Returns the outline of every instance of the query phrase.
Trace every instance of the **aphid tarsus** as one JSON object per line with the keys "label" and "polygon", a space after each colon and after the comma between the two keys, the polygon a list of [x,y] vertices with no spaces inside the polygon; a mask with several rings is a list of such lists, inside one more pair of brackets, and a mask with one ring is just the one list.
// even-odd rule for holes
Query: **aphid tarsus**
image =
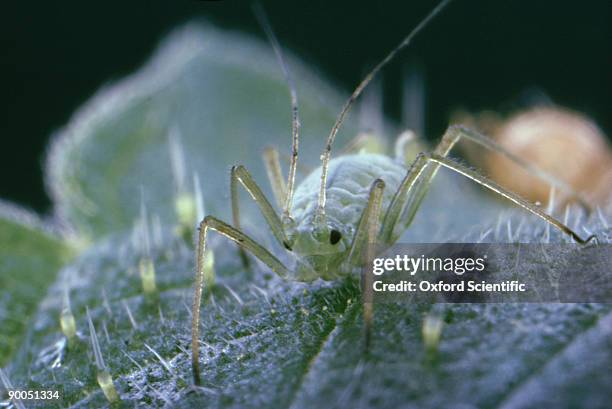
{"label": "aphid tarsus", "polygon": [[[199,343],[200,307],[204,277],[210,274],[211,265],[205,263],[208,231],[213,230],[238,244],[243,255],[246,250],[283,278],[300,281],[310,281],[320,278],[328,280],[354,275],[371,256],[372,244],[392,245],[410,224],[426,193],[429,184],[441,165],[463,175],[543,219],[580,243],[587,243],[592,237],[584,239],[564,224],[546,214],[543,210],[484,177],[447,157],[454,145],[463,137],[502,154],[519,165],[525,165],[522,161],[485,136],[461,126],[450,126],[432,153],[420,153],[411,165],[406,162],[402,145],[396,147],[397,158],[372,153],[352,154],[331,159],[331,151],[335,137],[346,115],[354,102],[378,72],[426,26],[451,0],[444,0],[379,63],[365,77],[345,103],[329,135],[321,158],[322,164],[294,189],[298,155],[299,129],[298,105],[294,86],[281,54],[279,45],[262,13],[256,11],[279,60],[289,86],[293,116],[292,150],[290,170],[286,186],[282,182],[277,154],[268,149],[265,160],[277,203],[283,204],[280,217],[244,165],[232,167],[230,187],[233,219],[233,227],[211,215],[205,217],[200,224],[196,264],[195,290],[192,311],[192,368],[195,385],[200,384]],[[238,185],[243,186],[258,206],[276,240],[296,258],[296,268],[291,270],[269,251],[241,231],[238,192]],[[368,345],[373,313],[372,301],[367,291],[363,296],[365,341]],[[553,183],[552,178],[540,171],[536,176]],[[406,146],[405,137],[397,142]]]}

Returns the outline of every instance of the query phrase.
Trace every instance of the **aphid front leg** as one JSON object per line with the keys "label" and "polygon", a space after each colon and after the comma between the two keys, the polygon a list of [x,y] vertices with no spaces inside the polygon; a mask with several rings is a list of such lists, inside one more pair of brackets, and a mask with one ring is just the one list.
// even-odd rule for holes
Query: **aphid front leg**
{"label": "aphid front leg", "polygon": [[[285,248],[290,249],[291,245],[289,240],[284,230],[283,223],[262,191],[244,166],[232,166],[230,187],[232,207],[233,223],[236,228],[241,231],[239,205],[239,200],[237,188],[239,182],[244,187],[256,203],[270,228],[274,236]],[[242,249],[243,262],[248,263]]]}
{"label": "aphid front leg", "polygon": [[192,310],[192,366],[194,382],[196,385],[200,384],[199,355],[199,340],[200,308],[205,272],[205,262],[206,242],[208,230],[211,229],[230,239],[240,246],[240,248],[248,251],[265,264],[273,271],[281,277],[287,277],[289,271],[280,261],[267,250],[252,239],[237,229],[211,216],[207,216],[200,224],[196,264],[195,289]]}
{"label": "aphid front leg", "polygon": [[[269,147],[264,150],[263,159],[269,181],[271,185],[274,197],[279,208],[282,208],[286,199],[287,192],[285,182],[283,178],[280,163],[278,150],[272,147]],[[237,185],[240,180],[238,167],[234,166],[231,171],[230,194],[231,196],[233,223],[237,229],[242,230],[240,221],[239,202],[239,198],[237,190]],[[245,269],[249,264],[248,259],[244,250],[239,249],[240,256]],[[244,172],[247,174],[246,179],[252,179],[246,170]],[[260,206],[263,213],[265,209]],[[256,199],[256,203],[261,203]],[[253,185],[256,182],[252,181]]]}
{"label": "aphid front leg", "polygon": [[[242,230],[240,219],[239,200],[238,192],[237,187],[238,183],[238,179],[236,175],[236,166],[233,166],[231,170],[230,183],[230,197],[232,209],[232,220],[234,225],[237,230]],[[249,261],[247,256],[244,250],[239,246],[239,254],[242,263],[245,269],[249,267]]]}
{"label": "aphid front leg", "polygon": [[[374,242],[378,234],[379,220],[385,183],[382,179],[376,179],[372,184],[370,189],[369,196],[366,206],[363,211],[360,221],[354,234],[347,260],[348,265],[352,267],[361,267],[366,260],[365,257],[365,251],[369,243]],[[370,235],[372,229],[376,230],[374,236]]]}
{"label": "aphid front leg", "polygon": [[[347,262],[351,269],[366,265],[373,258],[379,232],[379,219],[381,212],[384,188],[386,183],[381,179],[377,179],[372,183],[367,204],[363,211],[360,221],[354,235],[348,257]],[[373,317],[372,288],[371,275],[367,274],[362,269],[361,279],[362,297],[364,324],[365,347],[368,348],[370,342]]]}

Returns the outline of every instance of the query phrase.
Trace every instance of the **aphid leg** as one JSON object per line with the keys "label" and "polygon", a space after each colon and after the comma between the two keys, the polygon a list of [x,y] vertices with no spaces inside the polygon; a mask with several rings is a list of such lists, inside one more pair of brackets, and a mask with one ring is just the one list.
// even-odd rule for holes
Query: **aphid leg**
{"label": "aphid leg", "polygon": [[[274,236],[286,249],[290,249],[291,245],[285,233],[281,220],[268,200],[248,171],[242,165],[232,167],[231,174],[231,195],[233,219],[234,226],[241,230],[239,218],[239,206],[237,186],[239,182],[247,191],[259,207],[262,214],[266,220]],[[243,260],[246,260],[246,255]]]}
{"label": "aphid leg", "polygon": [[558,220],[548,214],[539,207],[525,200],[519,196],[503,188],[491,180],[468,168],[448,158],[442,156],[436,153],[428,154],[428,160],[433,161],[445,167],[465,176],[501,196],[513,202],[528,211],[541,218],[561,231],[571,237],[577,242],[584,245],[597,237],[595,235],[591,235],[585,240],[570,228]]}
{"label": "aphid leg", "polygon": [[252,239],[237,229],[211,216],[207,216],[200,224],[196,264],[195,284],[194,295],[192,310],[192,372],[195,385],[200,385],[199,352],[199,340],[200,308],[205,272],[204,272],[207,233],[209,229],[213,230],[226,237],[238,244],[240,248],[248,251],[265,264],[273,271],[281,277],[286,277],[288,274],[288,269],[275,257],[267,250]]}
{"label": "aphid leg", "polygon": [[[381,211],[383,195],[385,184],[382,179],[377,179],[373,183],[370,189],[369,198],[366,206],[363,212],[352,242],[351,247],[347,261],[352,268],[365,266],[374,256],[377,237],[379,233],[379,219]],[[364,325],[364,344],[366,349],[369,347],[373,317],[373,308],[371,275],[364,273],[365,269],[362,269],[361,279]]]}
{"label": "aphid leg", "polygon": [[[420,153],[411,166],[394,195],[385,214],[381,228],[380,239],[381,243],[386,244],[391,244],[395,242],[399,236],[395,231],[396,226],[399,224],[400,216],[404,215],[402,220],[406,227],[410,225],[427,191],[428,182],[433,176],[434,170],[431,168],[426,168],[427,164],[424,154]],[[425,171],[427,175],[418,180]]]}
{"label": "aphid leg", "polygon": [[[236,166],[233,166],[231,170],[230,183],[230,197],[232,209],[232,218],[233,224],[237,230],[242,230],[240,220],[239,199],[237,187],[238,181],[236,174]],[[239,246],[238,249],[240,258],[243,265],[246,270],[249,266],[249,261],[247,256],[243,248]]]}
{"label": "aphid leg", "polygon": [[[363,211],[360,221],[354,234],[347,260],[348,265],[352,267],[361,267],[366,260],[364,251],[370,241],[370,225],[373,229],[378,227],[378,222],[385,184],[382,179],[376,179],[372,184],[370,189],[368,201]],[[375,236],[379,233],[377,230]]]}
{"label": "aphid leg", "polygon": [[286,196],[286,185],[282,174],[282,170],[280,165],[279,154],[278,150],[272,147],[269,147],[264,150],[263,157],[264,162],[268,178],[270,182],[277,205],[282,209]]}
{"label": "aphid leg", "polygon": [[562,191],[571,198],[576,200],[587,212],[591,212],[591,207],[584,198],[570,186],[566,183],[553,176],[511,152],[492,139],[486,136],[468,128],[460,125],[453,125],[448,128],[434,151],[437,154],[445,157],[462,137],[499,154],[526,170],[530,174],[538,178],[552,186]]}
{"label": "aphid leg", "polygon": [[[592,236],[583,239],[569,227],[547,214],[538,207],[507,190],[485,177],[448,158],[436,153],[429,154],[420,153],[395,194],[383,221],[381,232],[381,239],[383,243],[392,243],[396,238],[394,230],[407,199],[413,194],[415,186],[422,191],[426,189],[437,170],[437,166],[441,165],[465,176],[541,218],[572,238],[579,243],[585,244],[596,237]],[[423,197],[410,201],[409,208],[405,210],[408,215],[415,215]],[[417,179],[426,172],[425,180],[417,183]],[[436,167],[427,169],[427,165],[431,162],[435,162]]]}

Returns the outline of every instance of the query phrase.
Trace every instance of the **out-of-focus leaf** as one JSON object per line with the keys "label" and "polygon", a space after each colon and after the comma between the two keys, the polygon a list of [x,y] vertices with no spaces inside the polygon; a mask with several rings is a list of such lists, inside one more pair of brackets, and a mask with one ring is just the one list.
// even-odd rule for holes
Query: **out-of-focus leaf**
{"label": "out-of-focus leaf", "polygon": [[6,363],[22,340],[31,316],[36,310],[42,297],[46,294],[47,287],[54,282],[59,268],[66,262],[70,252],[66,244],[34,215],[13,205],[0,202],[0,367]]}
{"label": "out-of-focus leaf", "polygon": [[[47,161],[47,183],[54,199],[57,213],[83,235],[91,238],[131,226],[139,210],[141,186],[151,208],[164,220],[173,221],[177,186],[173,178],[168,136],[172,132],[179,136],[184,154],[185,190],[192,191],[192,174],[197,173],[201,182],[207,211],[226,219],[229,215],[229,169],[232,164],[244,164],[251,172],[267,194],[271,193],[260,156],[267,145],[277,147],[283,156],[289,155],[291,143],[291,111],[287,85],[270,46],[263,42],[235,33],[218,30],[206,25],[191,24],[172,33],[161,45],[149,62],[136,73],[101,90],[74,114],[68,125],[57,134]],[[302,129],[300,145],[300,164],[306,168],[318,165],[324,142],[344,101],[336,91],[289,54],[287,60],[298,88]],[[342,147],[346,140],[355,136],[355,122],[350,115],[338,138],[336,147]]]}

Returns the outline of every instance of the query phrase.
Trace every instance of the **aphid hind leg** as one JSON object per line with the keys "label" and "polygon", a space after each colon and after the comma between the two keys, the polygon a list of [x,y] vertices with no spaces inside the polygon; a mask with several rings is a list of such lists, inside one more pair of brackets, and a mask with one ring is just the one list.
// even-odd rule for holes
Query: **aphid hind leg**
{"label": "aphid hind leg", "polygon": [[192,372],[194,383],[198,386],[201,381],[200,377],[199,358],[199,337],[200,315],[200,307],[205,273],[204,269],[205,261],[206,241],[209,228],[213,230],[235,242],[240,248],[248,251],[269,267],[273,271],[281,277],[286,277],[289,271],[280,261],[267,250],[245,234],[239,230],[211,216],[208,216],[200,223],[197,253],[194,296],[192,308]]}
{"label": "aphid hind leg", "polygon": [[[382,179],[377,179],[372,183],[367,204],[363,212],[359,223],[354,235],[347,260],[348,265],[352,269],[366,265],[373,258],[379,232],[379,219],[381,212],[383,195],[385,184]],[[369,347],[373,317],[373,308],[371,275],[366,274],[363,268],[361,274],[362,301],[363,307],[364,333],[364,344],[366,349]]]}
{"label": "aphid hind leg", "polygon": [[585,199],[569,185],[544,171],[513,153],[492,139],[476,131],[461,125],[453,125],[448,128],[434,152],[439,155],[444,157],[448,156],[451,149],[463,138],[471,141],[489,150],[497,153],[519,166],[533,176],[538,178],[553,187],[565,193],[568,197],[576,200],[588,213],[592,209]]}
{"label": "aphid hind leg", "polygon": [[595,235],[591,235],[585,239],[581,237],[573,230],[555,218],[549,215],[539,207],[522,198],[518,195],[503,188],[491,180],[468,168],[446,157],[444,157],[436,153],[427,155],[428,161],[433,161],[468,178],[485,187],[502,197],[513,202],[524,209],[541,218],[545,221],[573,239],[580,244],[585,244],[597,238]]}
{"label": "aphid hind leg", "polygon": [[[437,171],[440,165],[463,175],[503,197],[511,201],[544,220],[572,238],[579,243],[585,244],[596,237],[591,236],[583,240],[579,235],[567,226],[556,219],[550,216],[538,207],[523,199],[519,196],[503,188],[494,182],[474,171],[434,151],[432,154],[420,153],[400,185],[391,203],[383,221],[381,232],[381,241],[388,244],[393,243],[397,238],[394,231],[407,200],[414,191],[415,186],[426,188]],[[410,208],[406,209],[406,213],[413,215],[418,209],[422,200],[414,200],[409,203]],[[419,183],[418,178],[425,173],[427,179]],[[435,168],[426,169],[430,162],[434,162]]]}

